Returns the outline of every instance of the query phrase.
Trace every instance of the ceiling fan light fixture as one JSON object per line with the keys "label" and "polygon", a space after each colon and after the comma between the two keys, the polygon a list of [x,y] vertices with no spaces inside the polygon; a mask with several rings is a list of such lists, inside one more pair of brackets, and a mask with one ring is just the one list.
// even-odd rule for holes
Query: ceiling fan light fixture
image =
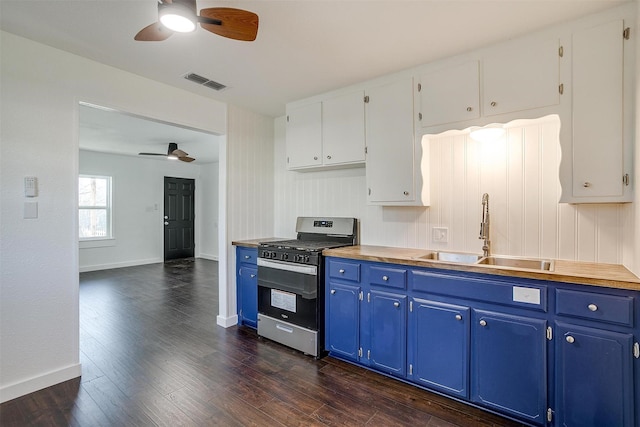
{"label": "ceiling fan light fixture", "polygon": [[197,17],[194,11],[180,4],[176,3],[177,4],[171,4],[161,8],[159,11],[159,20],[165,27],[173,31],[186,33],[194,31],[196,28]]}

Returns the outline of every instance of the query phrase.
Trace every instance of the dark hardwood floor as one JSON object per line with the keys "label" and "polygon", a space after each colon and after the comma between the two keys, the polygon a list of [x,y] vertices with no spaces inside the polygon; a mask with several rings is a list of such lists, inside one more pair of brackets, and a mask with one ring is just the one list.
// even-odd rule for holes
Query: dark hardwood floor
{"label": "dark hardwood floor", "polygon": [[81,377],[5,403],[0,406],[0,425],[5,426],[261,426],[426,426],[430,427],[475,426],[519,426],[519,424],[329,357],[319,361],[275,343],[259,338],[253,330],[242,327],[222,328],[215,325],[218,306],[217,285],[217,263],[199,259],[192,263],[167,266],[159,264],[80,274],[80,344],[83,373]]}

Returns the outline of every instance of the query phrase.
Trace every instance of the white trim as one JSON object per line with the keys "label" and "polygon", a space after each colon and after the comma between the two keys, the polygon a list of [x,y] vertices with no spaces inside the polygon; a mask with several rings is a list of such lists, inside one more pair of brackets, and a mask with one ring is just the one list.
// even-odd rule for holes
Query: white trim
{"label": "white trim", "polygon": [[111,269],[118,268],[135,266],[159,263],[163,262],[163,258],[155,258],[149,259],[136,260],[114,263],[83,266],[79,268],[79,273],[94,271]]}
{"label": "white trim", "polygon": [[235,325],[238,324],[238,317],[237,315],[233,315],[229,317],[223,317],[219,315],[216,317],[217,325],[227,328]]}
{"label": "white trim", "polygon": [[214,261],[218,261],[219,259],[217,255],[214,255],[201,253],[198,257],[199,258],[201,258]]}
{"label": "white trim", "polygon": [[7,385],[0,388],[0,404],[21,396],[70,380],[82,376],[82,371],[81,364],[79,363],[53,371],[19,382]]}

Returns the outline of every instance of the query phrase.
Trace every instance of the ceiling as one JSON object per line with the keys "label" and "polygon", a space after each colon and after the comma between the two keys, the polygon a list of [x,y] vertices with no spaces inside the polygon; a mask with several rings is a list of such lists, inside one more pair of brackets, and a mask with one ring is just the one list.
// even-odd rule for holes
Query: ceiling
{"label": "ceiling", "polygon": [[[228,1],[198,0],[198,8],[217,7],[233,7],[253,11],[259,15],[260,23],[256,42],[245,42],[227,39],[200,29],[190,34],[176,34],[162,42],[136,42],[133,38],[140,29],[157,20],[157,0],[0,0],[0,29],[161,82],[273,117],[284,115],[285,103],[449,56],[618,5],[628,0],[405,0],[286,0]],[[184,79],[184,74],[193,72],[229,86],[225,90],[217,92]]]}

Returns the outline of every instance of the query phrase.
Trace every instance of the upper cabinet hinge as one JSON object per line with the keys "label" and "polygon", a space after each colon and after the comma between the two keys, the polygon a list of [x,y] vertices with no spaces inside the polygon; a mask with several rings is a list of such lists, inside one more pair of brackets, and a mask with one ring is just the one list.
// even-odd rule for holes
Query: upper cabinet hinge
{"label": "upper cabinet hinge", "polygon": [[547,420],[549,423],[552,422],[553,416],[553,412],[551,408],[548,408],[547,411]]}
{"label": "upper cabinet hinge", "polygon": [[549,326],[546,331],[546,337],[548,340],[552,340],[553,339],[553,335],[552,328]]}
{"label": "upper cabinet hinge", "polygon": [[358,357],[362,357],[363,352],[361,347],[360,349],[359,347],[358,352]]}
{"label": "upper cabinet hinge", "polygon": [[422,113],[420,113],[422,112],[418,113],[418,118],[420,122],[422,119]]}
{"label": "upper cabinet hinge", "polygon": [[412,312],[413,310],[413,301],[410,301],[409,307],[409,311]]}
{"label": "upper cabinet hinge", "polygon": [[623,183],[625,186],[629,186],[630,180],[629,174],[628,173],[623,175]]}
{"label": "upper cabinet hinge", "polygon": [[623,37],[625,40],[629,40],[630,38],[630,27],[628,27],[623,30]]}
{"label": "upper cabinet hinge", "polygon": [[367,353],[367,359],[370,359],[370,350],[368,350]]}
{"label": "upper cabinet hinge", "polygon": [[359,300],[362,301],[363,301],[363,291],[360,291],[359,296]]}
{"label": "upper cabinet hinge", "polygon": [[418,87],[418,92],[421,92],[421,83],[418,83],[417,89]]}
{"label": "upper cabinet hinge", "polygon": [[633,354],[636,359],[640,358],[640,344],[637,342],[635,342],[633,346]]}
{"label": "upper cabinet hinge", "polygon": [[563,58],[564,52],[563,46],[560,46],[558,50],[559,57]]}
{"label": "upper cabinet hinge", "polygon": [[558,88],[559,89],[559,93],[562,95],[564,91],[564,85],[562,84],[560,84]]}
{"label": "upper cabinet hinge", "polygon": [[409,375],[413,375],[413,368],[412,364],[409,364]]}
{"label": "upper cabinet hinge", "polygon": [[368,154],[368,148],[366,145],[364,149],[365,151],[364,150],[365,154]]}
{"label": "upper cabinet hinge", "polygon": [[364,103],[369,103],[370,99],[368,95],[364,96]]}
{"label": "upper cabinet hinge", "polygon": [[370,293],[367,293],[367,301],[369,304],[371,299],[370,298]]}
{"label": "upper cabinet hinge", "polygon": [[286,116],[286,121],[289,122],[289,115]]}

